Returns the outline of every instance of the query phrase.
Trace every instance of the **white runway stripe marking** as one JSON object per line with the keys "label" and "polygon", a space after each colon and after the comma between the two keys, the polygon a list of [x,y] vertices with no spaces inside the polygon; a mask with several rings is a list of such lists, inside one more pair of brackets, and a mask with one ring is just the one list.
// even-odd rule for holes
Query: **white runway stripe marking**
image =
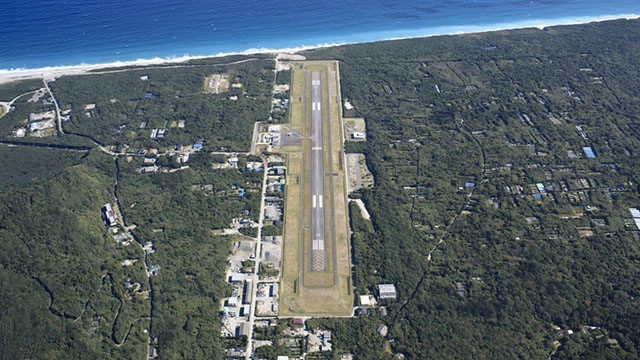
{"label": "white runway stripe marking", "polygon": [[319,208],[322,208],[323,207],[322,203],[323,205],[323,200],[322,196],[319,196]]}
{"label": "white runway stripe marking", "polygon": [[312,208],[315,208],[316,206],[316,195],[313,195],[312,198]]}

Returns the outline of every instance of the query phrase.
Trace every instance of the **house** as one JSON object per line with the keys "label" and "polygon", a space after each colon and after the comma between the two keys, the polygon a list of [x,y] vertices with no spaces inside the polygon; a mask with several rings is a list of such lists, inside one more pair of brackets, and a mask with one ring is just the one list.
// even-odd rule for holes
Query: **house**
{"label": "house", "polygon": [[156,275],[159,274],[161,268],[160,265],[152,265],[147,267],[147,271],[152,275]]}
{"label": "house", "polygon": [[303,319],[295,318],[297,319],[293,319],[293,324],[296,325],[304,325],[304,321]]}
{"label": "house", "polygon": [[184,163],[188,162],[189,158],[189,154],[187,153],[179,155],[177,159],[178,163]]}
{"label": "house", "polygon": [[146,166],[148,167],[144,167],[141,169],[141,173],[156,173],[158,171],[158,167],[156,166]]}
{"label": "house", "polygon": [[147,165],[154,165],[156,163],[156,159],[154,158],[145,158],[144,160],[144,164]]}
{"label": "house", "polygon": [[105,224],[110,227],[117,225],[116,217],[110,203],[108,203],[104,205],[103,210],[103,219],[105,220]]}
{"label": "house", "polygon": [[640,211],[636,208],[629,208],[630,211],[633,218],[640,218]]}
{"label": "house", "polygon": [[386,336],[388,331],[388,327],[384,324],[380,324],[377,329],[377,333],[384,337]]}
{"label": "house", "polygon": [[393,284],[379,284],[378,286],[379,298],[382,299],[396,299],[396,292],[395,285]]}
{"label": "house", "polygon": [[148,79],[148,75],[142,75],[144,76],[140,76],[140,79],[143,81],[147,81]]}
{"label": "house", "polygon": [[352,139],[357,140],[364,140],[365,138],[365,134],[363,133],[358,132],[354,132],[353,134],[352,132]]}
{"label": "house", "polygon": [[355,315],[358,316],[369,316],[371,313],[371,309],[369,308],[357,308],[355,311]]}
{"label": "house", "polygon": [[372,305],[370,296],[368,295],[361,295],[360,298],[360,305],[363,306],[370,306]]}
{"label": "house", "polygon": [[284,175],[286,170],[286,167],[284,166],[274,166],[270,169],[272,170],[271,173],[275,175]]}
{"label": "house", "polygon": [[153,243],[149,241],[143,244],[143,250],[146,254],[150,254],[155,253],[155,250],[153,248]]}
{"label": "house", "polygon": [[147,93],[145,96],[145,98],[150,99],[154,96],[153,95],[152,93]]}

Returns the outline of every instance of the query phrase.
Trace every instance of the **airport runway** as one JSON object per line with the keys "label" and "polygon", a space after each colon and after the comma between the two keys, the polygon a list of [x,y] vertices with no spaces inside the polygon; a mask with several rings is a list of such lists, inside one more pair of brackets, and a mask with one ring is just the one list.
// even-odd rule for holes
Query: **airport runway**
{"label": "airport runway", "polygon": [[326,271],[326,263],[325,229],[324,172],[324,147],[322,101],[322,84],[320,71],[311,71],[311,78],[311,165],[310,169],[311,179],[311,239],[312,243],[311,252],[311,271]]}

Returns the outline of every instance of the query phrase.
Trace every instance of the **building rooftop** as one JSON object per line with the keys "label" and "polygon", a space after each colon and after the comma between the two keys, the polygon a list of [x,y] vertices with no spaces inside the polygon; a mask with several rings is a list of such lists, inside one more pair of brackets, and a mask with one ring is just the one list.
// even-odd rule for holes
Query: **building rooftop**
{"label": "building rooftop", "polygon": [[380,284],[378,285],[379,297],[382,299],[391,298],[395,299],[396,297],[396,292],[395,285],[393,284]]}
{"label": "building rooftop", "polygon": [[583,151],[584,151],[587,158],[594,158],[596,157],[591,147],[583,147]]}

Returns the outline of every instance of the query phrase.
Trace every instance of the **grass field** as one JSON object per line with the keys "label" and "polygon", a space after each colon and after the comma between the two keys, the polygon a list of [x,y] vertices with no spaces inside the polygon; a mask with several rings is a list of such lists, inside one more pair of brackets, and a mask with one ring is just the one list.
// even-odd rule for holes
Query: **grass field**
{"label": "grass field", "polygon": [[[323,118],[323,128],[325,136],[325,172],[329,174],[325,179],[326,204],[333,202],[333,206],[325,206],[327,270],[322,272],[311,272],[309,264],[303,260],[310,258],[309,240],[310,210],[308,206],[303,208],[303,199],[310,198],[310,141],[303,140],[302,145],[297,147],[290,146],[284,149],[288,156],[283,263],[280,300],[280,314],[284,316],[307,315],[350,315],[353,303],[353,295],[350,282],[351,268],[349,251],[348,230],[344,169],[342,165],[343,149],[341,121],[339,114],[340,101],[337,92],[336,62],[302,62],[296,64],[293,69],[291,96],[291,119],[290,128],[301,129],[304,137],[310,136],[310,106],[304,106],[303,96],[310,93],[310,81],[304,81],[305,70],[323,71],[323,79],[328,76],[329,91],[323,91],[323,110],[328,113]],[[301,260],[304,266],[301,273],[300,269]],[[304,226],[301,242],[301,225]],[[334,258],[334,235],[336,249]],[[303,111],[306,119],[303,125]],[[331,145],[328,135],[331,131]],[[333,192],[331,192],[331,182],[333,182]],[[333,272],[337,267],[337,277]],[[323,80],[324,88],[328,83]]]}

